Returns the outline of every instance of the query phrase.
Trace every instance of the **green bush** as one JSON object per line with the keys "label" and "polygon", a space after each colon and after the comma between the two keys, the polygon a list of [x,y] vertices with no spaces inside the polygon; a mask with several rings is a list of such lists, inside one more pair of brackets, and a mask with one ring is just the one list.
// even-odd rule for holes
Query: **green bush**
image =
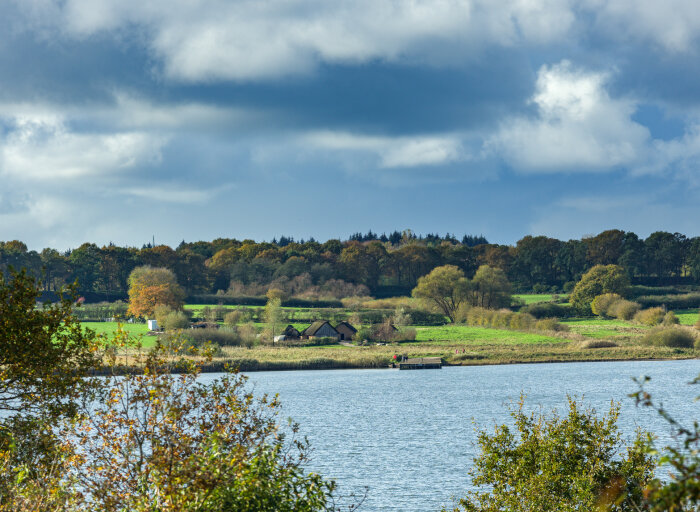
{"label": "green bush", "polygon": [[235,309],[225,314],[223,318],[224,324],[231,326],[235,326],[241,323],[249,321],[250,317],[249,313],[243,309]]}
{"label": "green bush", "polygon": [[354,337],[355,342],[360,343],[366,340],[369,341],[373,341],[372,330],[369,326],[364,326],[360,327]]}
{"label": "green bush", "polygon": [[528,305],[520,308],[519,312],[529,314],[538,319],[555,317],[558,318],[568,318],[576,315],[578,313],[573,308],[550,302],[538,303]]}
{"label": "green bush", "polygon": [[586,340],[579,345],[581,348],[586,349],[609,348],[616,347],[619,346],[614,342],[607,340]]}
{"label": "green bush", "polygon": [[678,327],[658,327],[653,329],[642,338],[642,343],[649,345],[662,347],[685,348],[693,348],[696,342],[696,338],[692,333],[685,329]]}
{"label": "green bush", "polygon": [[673,311],[668,311],[664,317],[662,323],[662,325],[667,326],[676,325],[680,324],[680,321]]}
{"label": "green bush", "polygon": [[527,313],[520,313],[513,315],[510,319],[510,328],[516,330],[531,330],[536,321],[535,317]]}
{"label": "green bush", "polygon": [[558,319],[555,318],[539,319],[535,324],[535,330],[542,331],[547,331],[566,332],[570,331],[569,326],[559,323]]}
{"label": "green bush", "polygon": [[628,288],[627,295],[631,298],[636,298],[646,296],[673,295],[680,295],[684,293],[683,291],[671,286],[656,286],[633,285]]}
{"label": "green bush", "polygon": [[615,293],[621,295],[625,295],[626,290],[629,285],[629,279],[623,268],[617,265],[596,265],[583,275],[581,279],[576,285],[570,297],[570,302],[573,308],[577,310],[580,314],[587,315],[591,315],[591,303],[598,296],[607,293]]}
{"label": "green bush", "polygon": [[201,347],[207,342],[211,342],[221,346],[240,346],[242,343],[242,338],[238,331],[234,329],[223,328],[217,329],[207,328],[205,329],[188,329],[183,335],[194,347]]}
{"label": "green bush", "polygon": [[591,304],[591,309],[594,314],[603,317],[612,316],[608,314],[612,305],[617,302],[624,300],[619,294],[613,293],[605,293],[595,297]]}
{"label": "green bush", "polygon": [[645,296],[638,297],[637,301],[644,307],[664,306],[670,309],[687,309],[700,307],[700,293],[693,293],[678,295]]}
{"label": "green bush", "polygon": [[659,307],[656,307],[642,310],[635,314],[634,321],[641,324],[651,326],[655,326],[661,324],[666,314],[666,312],[663,308]]}
{"label": "green bush", "polygon": [[448,319],[444,315],[430,312],[422,310],[412,310],[407,313],[410,315],[412,325],[431,326],[435,326],[444,325],[448,323]]}
{"label": "green bush", "polygon": [[609,307],[608,311],[608,315],[622,320],[631,320],[637,313],[640,309],[640,305],[638,303],[631,301],[622,299],[614,303]]}
{"label": "green bush", "polygon": [[156,305],[154,309],[154,317],[157,321],[158,327],[163,328],[165,324],[165,320],[168,315],[174,311],[172,307],[167,305],[161,305]]}
{"label": "green bush", "polygon": [[631,445],[625,446],[617,424],[620,406],[612,406],[608,414],[599,418],[593,409],[585,409],[570,398],[568,410],[563,416],[554,413],[549,417],[536,413],[526,413],[521,402],[518,408],[511,411],[512,420],[509,425],[497,425],[494,432],[480,431],[478,435],[479,454],[475,459],[471,490],[459,501],[455,511],[481,512],[510,511],[565,512],[605,510],[611,512],[635,511],[642,500],[645,486],[653,475],[654,458],[644,450],[644,433],[638,432]]}
{"label": "green bush", "polygon": [[172,311],[163,317],[163,322],[161,326],[164,330],[168,331],[178,329],[183,329],[189,326],[189,318],[184,312],[180,311]]}
{"label": "green bush", "polygon": [[492,328],[496,328],[518,330],[526,331],[531,330],[556,331],[563,332],[569,330],[568,326],[562,324],[555,318],[546,318],[537,320],[536,318],[528,313],[510,311],[505,309],[499,310],[493,310],[477,307],[472,307],[460,314],[457,318],[468,325]]}
{"label": "green bush", "polygon": [[73,307],[73,313],[77,320],[82,321],[104,321],[113,318],[127,318],[128,303],[120,301],[114,302],[103,302],[92,304],[83,304]]}

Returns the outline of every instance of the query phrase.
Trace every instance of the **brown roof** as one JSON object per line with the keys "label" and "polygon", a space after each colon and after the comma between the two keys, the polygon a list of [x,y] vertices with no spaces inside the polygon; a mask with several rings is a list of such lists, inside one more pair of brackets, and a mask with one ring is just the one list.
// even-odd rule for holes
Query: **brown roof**
{"label": "brown roof", "polygon": [[300,334],[307,336],[315,336],[318,331],[323,325],[328,324],[331,328],[331,329],[335,330],[331,324],[327,321],[315,321]]}
{"label": "brown roof", "polygon": [[339,327],[344,326],[350,329],[352,332],[356,333],[357,331],[357,329],[349,323],[345,321],[341,321],[336,327],[336,331]]}
{"label": "brown roof", "polygon": [[293,326],[290,323],[284,330],[282,334],[289,337],[299,337],[300,335],[299,331]]}

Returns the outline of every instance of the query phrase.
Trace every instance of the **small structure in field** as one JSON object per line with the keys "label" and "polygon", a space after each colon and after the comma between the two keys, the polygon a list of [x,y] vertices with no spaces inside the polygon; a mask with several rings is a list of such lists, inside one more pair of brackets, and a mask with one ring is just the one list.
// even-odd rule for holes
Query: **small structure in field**
{"label": "small structure in field", "polygon": [[327,321],[315,321],[308,327],[301,332],[301,339],[320,338],[333,338],[340,339],[340,333]]}
{"label": "small structure in field", "polygon": [[158,324],[156,320],[147,320],[148,330],[150,331],[154,331],[158,330]]}
{"label": "small structure in field", "polygon": [[300,339],[301,335],[301,333],[294,327],[290,324],[285,329],[282,333],[282,337],[283,335],[287,340],[292,339]]}
{"label": "small structure in field", "polygon": [[190,328],[193,329],[218,329],[219,327],[218,323],[214,322],[209,322],[203,321],[201,322],[195,322],[191,324],[190,323]]}
{"label": "small structure in field", "polygon": [[401,370],[424,369],[441,369],[442,365],[442,359],[439,357],[424,357],[420,358],[406,358],[398,363],[398,369]]}
{"label": "small structure in field", "polygon": [[357,332],[357,329],[349,323],[345,321],[341,321],[335,328],[340,335],[340,341],[348,341],[352,340],[354,336]]}

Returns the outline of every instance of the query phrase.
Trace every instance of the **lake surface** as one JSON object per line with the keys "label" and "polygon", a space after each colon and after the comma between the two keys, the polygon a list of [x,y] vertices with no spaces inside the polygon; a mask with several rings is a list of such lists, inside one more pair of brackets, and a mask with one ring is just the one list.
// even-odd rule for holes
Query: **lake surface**
{"label": "lake surface", "polygon": [[[692,398],[700,394],[700,386],[687,385],[700,371],[700,360],[679,361],[531,364],[471,367],[448,367],[441,370],[406,371],[388,370],[352,370],[261,372],[247,374],[256,393],[280,394],[284,417],[291,417],[301,425],[301,433],[309,438],[313,449],[310,469],[338,482],[340,494],[362,493],[368,487],[368,494],[361,511],[439,511],[441,507],[453,505],[452,496],[463,496],[470,485],[469,468],[477,453],[476,428],[490,429],[496,424],[509,422],[508,405],[518,399],[521,392],[526,393],[526,408],[530,410],[540,407],[549,410],[565,407],[567,394],[578,397],[601,412],[608,412],[611,400],[621,402],[622,409],[619,426],[630,437],[638,426],[654,432],[666,443],[670,442],[668,426],[651,410],[636,407],[627,395],[638,390],[631,378],[647,375],[653,378],[647,387],[678,418],[688,422],[698,418],[699,406]],[[217,374],[203,375],[203,380],[215,378]]]}

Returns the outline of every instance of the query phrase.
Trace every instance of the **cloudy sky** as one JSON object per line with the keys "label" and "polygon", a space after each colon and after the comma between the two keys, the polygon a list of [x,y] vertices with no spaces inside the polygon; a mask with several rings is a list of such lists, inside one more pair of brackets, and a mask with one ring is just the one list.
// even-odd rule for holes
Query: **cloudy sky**
{"label": "cloudy sky", "polygon": [[282,234],[324,240],[363,230],[484,234],[492,242],[512,243],[528,233],[569,239],[617,227],[645,236],[658,229],[700,236],[700,11],[695,0],[265,0],[5,0],[0,3],[0,240],[20,239],[36,250],[46,246],[67,249],[86,241],[140,246],[151,239],[168,244],[221,237],[267,239]]}

